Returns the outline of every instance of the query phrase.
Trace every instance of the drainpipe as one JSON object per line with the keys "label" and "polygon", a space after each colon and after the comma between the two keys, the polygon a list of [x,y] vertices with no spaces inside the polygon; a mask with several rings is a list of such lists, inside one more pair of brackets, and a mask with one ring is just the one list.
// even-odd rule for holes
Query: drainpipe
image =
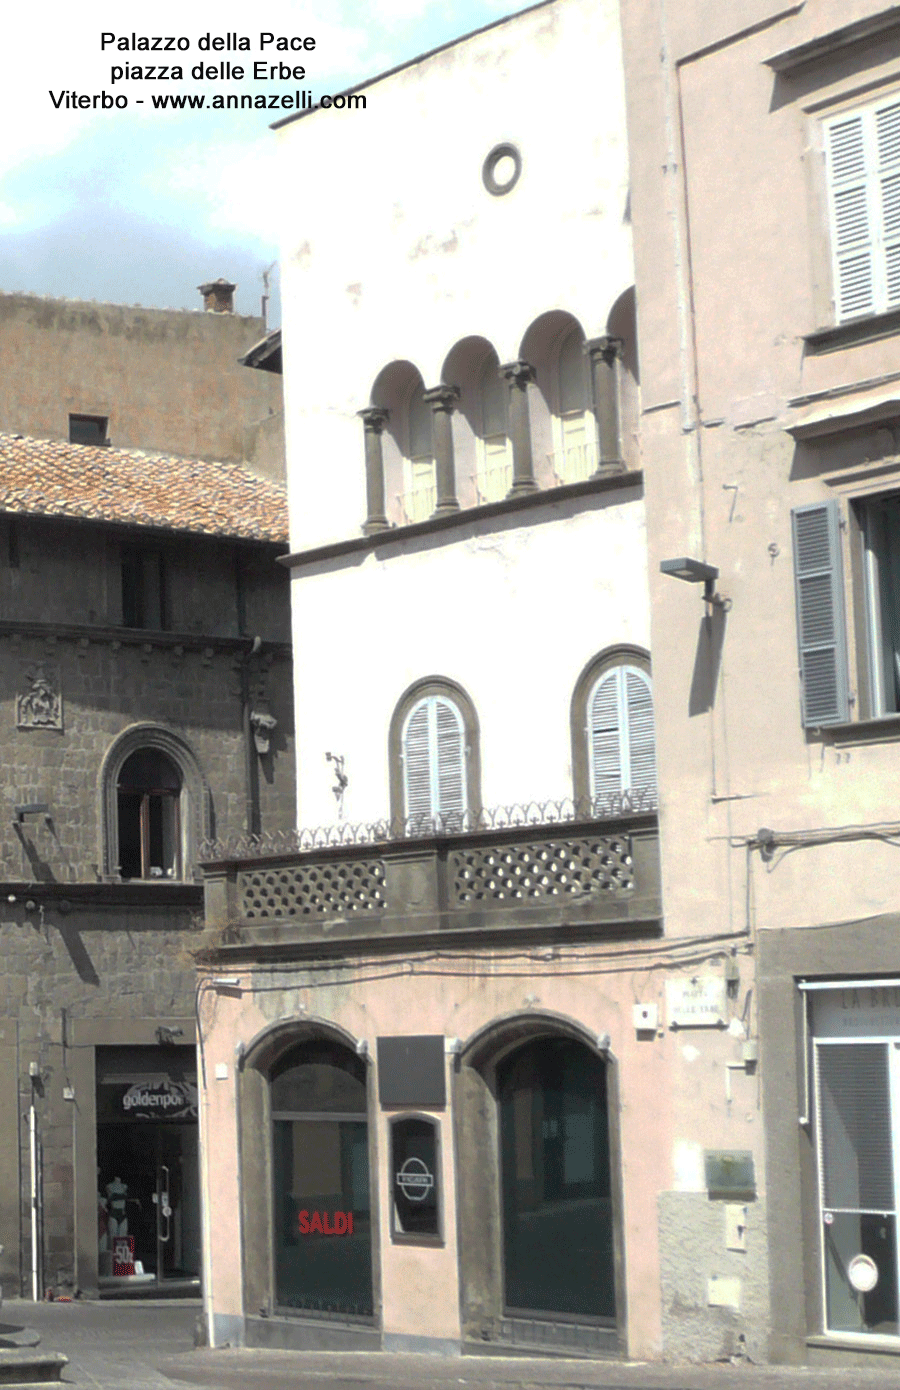
{"label": "drainpipe", "polygon": [[32,1299],[36,1302],[41,1302],[41,1237],[42,1215],[39,1150],[36,1110],[33,1099],[29,1111],[29,1126],[31,1197],[31,1277]]}
{"label": "drainpipe", "polygon": [[201,1197],[202,1295],[206,1325],[207,1345],[212,1349],[215,1345],[212,1281],[212,1233],[211,1228],[212,1212],[208,1165],[209,1153],[207,1138],[209,1131],[208,1109],[209,1101],[207,1085],[204,1081],[200,1090],[200,1103],[198,1110]]}

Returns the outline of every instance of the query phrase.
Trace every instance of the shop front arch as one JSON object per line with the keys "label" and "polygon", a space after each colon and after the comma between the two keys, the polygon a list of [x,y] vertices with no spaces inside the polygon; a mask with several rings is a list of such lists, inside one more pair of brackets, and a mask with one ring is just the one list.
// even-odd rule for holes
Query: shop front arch
{"label": "shop front arch", "polygon": [[502,1200],[504,1307],[511,1314],[599,1319],[614,1327],[616,1318],[614,1245],[606,1062],[578,1041],[562,1037],[542,1037],[523,1044],[506,1056],[496,1069],[500,1130],[500,1176]]}
{"label": "shop front arch", "polygon": [[275,1307],[349,1317],[373,1316],[372,1249],[365,1062],[354,1052],[330,1038],[299,1042],[280,1057],[270,1071],[269,1082],[272,1119]]}
{"label": "shop front arch", "polygon": [[240,1057],[239,1080],[241,1122],[244,1309],[252,1321],[261,1307],[268,1318],[297,1315],[371,1327],[379,1284],[376,1276],[377,1222],[373,1209],[369,1148],[372,1089],[368,1083],[368,1062],[364,1044],[333,1023],[307,1018],[283,1018],[265,1028],[250,1041]]}
{"label": "shop front arch", "polygon": [[625,1344],[624,1274],[622,1258],[617,1069],[607,1036],[594,1034],[576,1021],[547,1012],[505,1016],[478,1031],[462,1046],[454,1099],[457,1169],[471,1178],[459,1187],[458,1216],[464,1338],[522,1345],[541,1339],[546,1345],[616,1354]]}

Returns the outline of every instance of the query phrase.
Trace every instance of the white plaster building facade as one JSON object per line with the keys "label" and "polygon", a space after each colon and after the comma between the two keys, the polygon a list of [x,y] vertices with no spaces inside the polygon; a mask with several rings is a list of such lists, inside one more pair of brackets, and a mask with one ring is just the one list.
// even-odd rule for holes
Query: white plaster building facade
{"label": "white plaster building facade", "polygon": [[[692,1007],[719,1025],[692,1054],[724,1062],[734,1042],[722,960],[735,944],[726,931],[664,939],[659,882],[653,716],[623,78],[617,6],[585,0],[549,0],[363,85],[366,109],[314,113],[280,127],[286,183],[294,189],[283,246],[285,386],[291,533],[300,827],[292,846],[223,845],[207,871],[207,919],[217,939],[201,983],[206,1181],[218,1201],[207,1239],[206,1305],[212,1342],[290,1346],[372,1345],[453,1353],[489,1346],[660,1356],[667,1317],[667,1251],[714,1244],[729,1290],[745,1267],[722,1239],[723,1211],[704,1186],[704,1141],[733,1204],[752,1192],[754,1132],[719,1096],[703,1096],[676,1032],[665,1030],[664,981],[677,987],[669,1017],[690,1025]],[[751,1341],[763,1268],[757,1258],[742,1303],[696,1297],[696,1322],[718,1353]]]}

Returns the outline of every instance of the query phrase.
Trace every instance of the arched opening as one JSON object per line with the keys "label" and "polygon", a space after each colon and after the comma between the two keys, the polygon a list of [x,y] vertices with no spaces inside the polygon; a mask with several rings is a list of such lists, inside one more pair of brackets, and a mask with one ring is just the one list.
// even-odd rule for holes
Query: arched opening
{"label": "arched opening", "polygon": [[176,764],[160,748],[139,748],[126,758],[120,769],[116,786],[118,830],[119,872],[122,879],[182,878],[182,841],[180,808],[182,777]]}
{"label": "arched opening", "polygon": [[479,336],[470,336],[455,344],[446,358],[441,379],[460,388],[460,401],[454,416],[454,440],[459,498],[462,506],[479,505],[507,497],[513,481],[512,449],[509,422],[509,385],[500,374],[500,362],[496,350],[488,340]]}
{"label": "arched opening", "polygon": [[527,1042],[505,1057],[496,1070],[499,1113],[504,1306],[508,1312],[596,1319],[614,1326],[616,1314],[615,1266],[606,1062],[583,1044],[571,1038],[544,1037]]}
{"label": "arched opening", "polygon": [[424,398],[425,386],[419,370],[409,361],[394,361],[380,372],[372,389],[372,404],[387,410],[388,416],[382,439],[386,515],[393,524],[404,525],[430,518],[436,507],[436,486],[432,408]]}
{"label": "arched opening", "polygon": [[658,801],[655,748],[655,727],[649,657],[637,647],[624,646],[609,649],[592,660],[582,673],[573,693],[571,716],[574,798],[583,813],[598,817],[654,810]]}
{"label": "arched opening", "polygon": [[179,737],[161,726],[149,724],[135,724],[120,734],[106,753],[99,774],[101,856],[105,878],[183,880],[191,877],[199,844],[211,831],[211,808],[208,786],[193,751]]}
{"label": "arched opening", "polygon": [[372,1248],[365,1062],[354,1052],[329,1038],[300,1041],[279,1057],[268,1074],[273,1146],[272,1160],[275,1305],[282,1308],[353,1317],[371,1317],[373,1310]]}
{"label": "arched opening", "polygon": [[590,364],[584,351],[585,335],[580,322],[567,311],[553,310],[541,316],[530,325],[522,340],[520,356],[535,368],[535,387],[531,393],[531,427],[535,477],[541,488],[585,480],[596,470],[598,457],[595,419],[592,408]]}
{"label": "arched opening", "polygon": [[389,732],[389,755],[392,819],[403,834],[419,835],[464,829],[480,814],[480,766],[478,721],[473,703],[465,691],[454,682],[436,676],[413,684],[405,693],[394,711]]}

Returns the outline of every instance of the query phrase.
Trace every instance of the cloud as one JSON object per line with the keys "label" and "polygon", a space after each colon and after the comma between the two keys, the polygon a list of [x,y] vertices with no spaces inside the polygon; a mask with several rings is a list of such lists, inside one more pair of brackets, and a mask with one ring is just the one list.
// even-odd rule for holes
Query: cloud
{"label": "cloud", "polygon": [[[44,228],[39,239],[14,231],[0,238],[0,284],[6,292],[40,293],[76,299],[100,298],[104,301],[199,310],[202,302],[197,287],[203,281],[223,276],[237,282],[236,308],[243,313],[258,313],[262,288],[261,273],[276,258],[276,247],[262,238],[216,235],[204,227],[177,229],[144,213],[129,212],[100,200],[82,206]],[[102,247],[102,281],[98,284],[97,247]]]}
{"label": "cloud", "polygon": [[[316,50],[284,55],[308,68],[307,84],[317,93],[338,92],[494,20],[513,8],[504,0],[303,0],[271,0],[251,19],[243,0],[159,1],[149,10],[131,0],[81,0],[78,6],[56,8],[41,37],[39,62],[23,56],[35,53],[35,10],[7,5],[3,26],[8,61],[0,89],[0,107],[5,135],[0,151],[0,285],[52,293],[170,303],[171,269],[184,262],[187,288],[180,292],[189,308],[198,276],[244,276],[272,260],[283,174],[269,112],[164,112],[134,105],[137,97],[179,88],[179,83],[111,82],[112,63],[178,60],[177,52],[144,55],[101,46],[101,34],[187,37],[192,45],[180,62],[238,60],[237,52],[199,54],[196,41],[205,33],[247,35],[254,50],[241,61],[259,58],[259,30],[316,39]],[[128,110],[81,110],[59,94],[91,95],[105,91],[129,96]],[[242,83],[243,91],[296,89],[295,83]],[[189,79],[179,90],[191,92],[223,90],[222,82],[201,84]]]}

